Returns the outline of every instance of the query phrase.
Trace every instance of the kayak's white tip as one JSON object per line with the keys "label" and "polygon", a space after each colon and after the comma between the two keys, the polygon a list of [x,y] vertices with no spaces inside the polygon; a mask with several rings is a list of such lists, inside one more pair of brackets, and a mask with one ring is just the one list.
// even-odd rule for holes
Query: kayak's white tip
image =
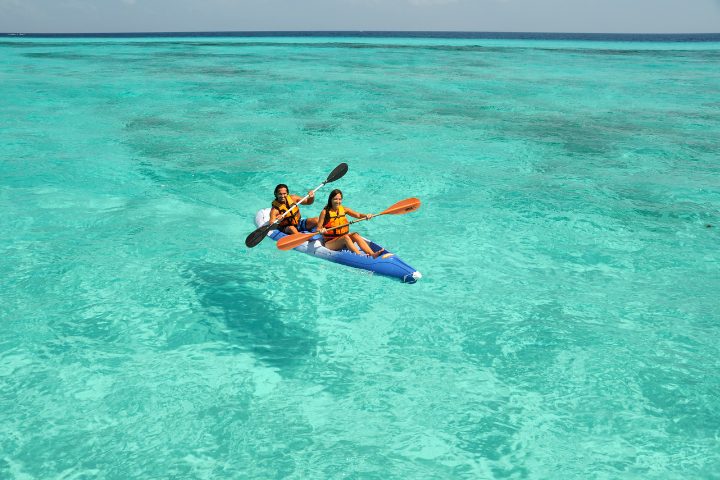
{"label": "kayak's white tip", "polygon": [[415,271],[413,273],[405,275],[401,279],[403,283],[412,284],[416,283],[418,279],[422,278],[421,272]]}

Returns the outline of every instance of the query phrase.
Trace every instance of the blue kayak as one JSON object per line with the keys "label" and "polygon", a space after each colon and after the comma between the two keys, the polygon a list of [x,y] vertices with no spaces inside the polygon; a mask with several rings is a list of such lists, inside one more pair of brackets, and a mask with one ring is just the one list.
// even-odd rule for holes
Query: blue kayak
{"label": "blue kayak", "polygon": [[[312,237],[308,242],[298,246],[294,250],[336,263],[368,271],[375,274],[398,279],[405,283],[412,284],[422,277],[421,273],[388,251],[384,254],[376,258],[356,254],[348,250],[335,251],[325,248],[322,240],[322,236],[318,234]],[[257,212],[255,222],[257,228],[269,222],[270,209],[266,208]],[[276,230],[270,230],[267,236],[276,241],[288,235]],[[373,251],[380,251],[383,247],[369,240],[365,239]]]}

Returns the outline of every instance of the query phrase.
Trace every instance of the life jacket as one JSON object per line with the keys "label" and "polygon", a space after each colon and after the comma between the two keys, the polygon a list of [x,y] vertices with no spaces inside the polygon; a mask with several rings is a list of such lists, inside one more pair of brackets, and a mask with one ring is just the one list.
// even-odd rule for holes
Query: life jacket
{"label": "life jacket", "polygon": [[326,241],[334,239],[346,234],[349,232],[349,226],[344,224],[348,223],[344,207],[339,205],[337,212],[333,212],[328,209],[326,209],[323,228],[331,228],[336,226],[345,225],[344,227],[334,229],[323,234],[324,240]]}
{"label": "life jacket", "polygon": [[297,227],[300,221],[301,217],[299,206],[298,207],[289,195],[286,198],[286,203],[279,203],[276,198],[272,203],[272,206],[279,211],[280,215],[284,214],[288,210],[292,209],[292,212],[283,218],[278,224],[278,228],[284,228],[289,226],[293,226]]}

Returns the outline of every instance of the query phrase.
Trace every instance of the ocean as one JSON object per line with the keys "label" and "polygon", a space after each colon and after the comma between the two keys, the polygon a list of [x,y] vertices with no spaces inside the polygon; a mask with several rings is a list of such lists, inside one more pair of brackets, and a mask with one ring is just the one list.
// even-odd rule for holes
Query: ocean
{"label": "ocean", "polygon": [[[720,471],[720,248],[720,35],[677,36],[324,32],[322,33],[0,36],[0,478],[251,478],[456,479],[717,478]],[[277,248],[270,239],[249,250],[244,243],[259,209],[270,207],[274,185],[284,183],[298,196],[318,186],[340,162],[348,163],[348,174],[321,189],[303,216],[317,216],[333,187],[343,190],[345,205],[361,212],[378,212],[409,196],[423,201],[419,211],[358,223],[353,229],[387,247],[424,275],[413,286]]]}

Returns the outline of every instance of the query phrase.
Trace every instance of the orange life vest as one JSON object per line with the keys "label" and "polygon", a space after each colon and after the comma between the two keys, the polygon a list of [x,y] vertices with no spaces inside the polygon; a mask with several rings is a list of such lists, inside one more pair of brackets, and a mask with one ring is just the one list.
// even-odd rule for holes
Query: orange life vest
{"label": "orange life vest", "polygon": [[286,203],[281,203],[277,201],[277,199],[272,202],[272,207],[278,210],[280,215],[284,214],[288,210],[292,209],[292,212],[283,218],[278,224],[278,228],[284,228],[288,226],[297,226],[302,218],[298,207],[289,195],[286,198]]}
{"label": "orange life vest", "polygon": [[346,234],[349,232],[349,226],[344,224],[348,223],[344,207],[339,205],[337,212],[333,212],[326,208],[323,228],[330,228],[338,226],[345,225],[344,227],[334,229],[323,234],[324,240],[326,241],[334,239]]}

